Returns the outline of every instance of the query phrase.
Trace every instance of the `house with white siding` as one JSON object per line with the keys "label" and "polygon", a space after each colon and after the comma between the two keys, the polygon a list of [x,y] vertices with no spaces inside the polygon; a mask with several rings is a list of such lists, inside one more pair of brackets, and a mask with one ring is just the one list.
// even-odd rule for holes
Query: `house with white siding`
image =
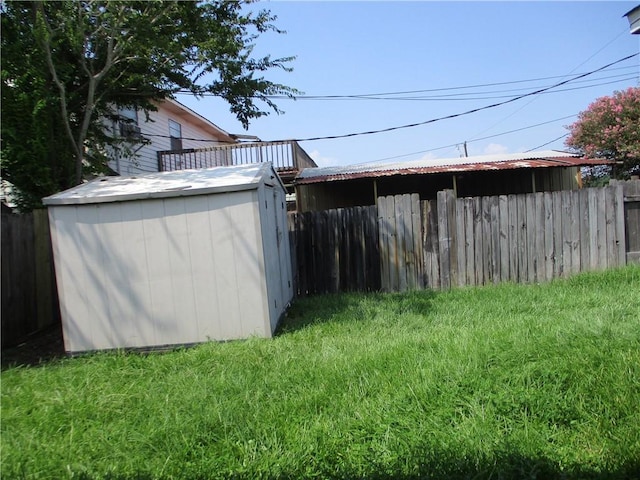
{"label": "house with white siding", "polygon": [[169,99],[156,104],[158,110],[149,112],[148,118],[142,112],[131,109],[119,109],[115,120],[108,126],[113,136],[122,140],[121,146],[110,148],[108,167],[117,175],[128,176],[159,172],[252,164],[268,162],[272,164],[286,188],[288,208],[295,209],[295,194],[292,181],[303,168],[317,168],[316,164],[295,140],[263,142],[255,136],[230,134],[189,108],[174,100]]}
{"label": "house with white siding", "polygon": [[[175,151],[184,151],[238,143],[236,138],[207,119],[175,100],[169,99],[156,103],[157,111],[149,111],[148,119],[143,112],[132,109],[119,109],[118,114],[123,120],[112,122],[111,128],[115,135],[125,139],[130,137],[132,141],[127,148],[114,148],[110,154],[109,168],[118,174],[126,176],[160,171],[158,152]],[[222,158],[215,162],[218,165],[225,165],[229,163]],[[146,139],[141,144],[140,139]],[[205,167],[214,165],[201,165]]]}

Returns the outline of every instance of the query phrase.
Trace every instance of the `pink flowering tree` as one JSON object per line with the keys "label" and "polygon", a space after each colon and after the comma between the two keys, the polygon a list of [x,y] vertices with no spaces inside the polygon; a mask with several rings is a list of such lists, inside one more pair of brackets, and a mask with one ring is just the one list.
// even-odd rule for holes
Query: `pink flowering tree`
{"label": "pink flowering tree", "polygon": [[566,146],[590,158],[606,158],[618,162],[612,173],[613,177],[625,177],[632,174],[640,174],[640,87],[632,87],[622,91],[617,91],[611,96],[602,97],[593,102],[586,110],[580,113],[577,121],[568,127],[570,133],[565,142]]}

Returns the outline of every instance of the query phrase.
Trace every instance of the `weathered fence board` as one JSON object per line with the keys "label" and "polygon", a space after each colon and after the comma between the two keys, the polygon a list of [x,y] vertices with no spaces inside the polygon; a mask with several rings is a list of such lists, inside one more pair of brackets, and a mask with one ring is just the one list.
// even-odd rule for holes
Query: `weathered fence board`
{"label": "weathered fence board", "polygon": [[552,218],[549,226],[550,228],[550,233],[553,239],[553,278],[561,277],[564,273],[563,269],[562,256],[563,241],[561,233],[562,231],[562,201],[561,192],[555,190],[551,195],[551,212]]}
{"label": "weathered fence board", "polygon": [[377,210],[378,210],[377,215],[379,239],[378,242],[381,261],[380,269],[381,267],[381,285],[382,289],[388,289],[390,282],[389,278],[390,274],[389,269],[389,263],[387,259],[389,258],[389,249],[387,239],[388,238],[387,233],[388,228],[386,220],[386,202],[379,200]]}
{"label": "weathered fence board", "polygon": [[424,270],[421,213],[419,198],[417,194],[382,197],[378,197],[378,212],[380,251],[382,279],[381,284],[384,291],[403,291],[420,288],[424,288]]}
{"label": "weathered fence board", "polygon": [[517,219],[517,197],[514,195],[508,195],[507,198],[508,222],[507,227],[509,242],[509,247],[506,251],[509,257],[509,273],[507,278],[514,281],[518,278],[519,272],[519,266],[517,260],[518,256],[512,253],[515,248],[517,248],[518,236],[519,229]]}
{"label": "weathered fence board", "polygon": [[456,275],[457,271],[455,267],[457,265],[455,251],[451,252],[456,248],[455,226],[455,198],[451,190],[438,192],[437,198],[438,238],[438,253],[440,268],[440,286],[444,288],[449,288],[457,282]]}
{"label": "weathered fence board", "polygon": [[415,275],[415,288],[421,289],[424,288],[424,264],[422,242],[421,219],[421,207],[419,199],[419,195],[412,196],[411,222],[413,234],[413,252],[415,264],[414,277]]}
{"label": "weathered fence board", "polygon": [[498,197],[499,220],[499,242],[501,246],[500,249],[500,280],[505,282],[509,277],[509,222],[508,198],[505,194]]}
{"label": "weathered fence board", "polygon": [[403,200],[404,196],[398,196],[394,204],[395,230],[396,233],[395,238],[395,250],[396,256],[392,264],[392,268],[396,268],[398,281],[397,285],[390,285],[391,290],[407,291],[407,274],[406,241],[406,234],[407,234],[404,215],[405,209]]}
{"label": "weathered fence board", "polygon": [[597,268],[598,262],[598,239],[596,234],[592,232],[597,232],[598,224],[598,219],[595,213],[597,210],[597,193],[596,189],[591,188],[587,189],[588,217],[588,223],[587,227],[589,232],[592,234],[588,236],[589,264],[589,269],[594,270]]}
{"label": "weathered fence board", "polygon": [[438,259],[439,250],[438,243],[437,205],[435,201],[426,201],[421,203],[422,207],[421,211],[422,237],[424,265],[424,285],[428,288],[437,288],[440,284],[440,271]]}
{"label": "weathered fence board", "polygon": [[469,243],[473,245],[474,256],[467,256],[470,264],[467,270],[472,272],[473,276],[471,283],[477,285],[483,283],[483,277],[484,273],[482,259],[483,240],[482,229],[482,216],[480,198],[476,197],[467,201],[467,206],[470,211],[471,224],[464,236],[469,239]]}

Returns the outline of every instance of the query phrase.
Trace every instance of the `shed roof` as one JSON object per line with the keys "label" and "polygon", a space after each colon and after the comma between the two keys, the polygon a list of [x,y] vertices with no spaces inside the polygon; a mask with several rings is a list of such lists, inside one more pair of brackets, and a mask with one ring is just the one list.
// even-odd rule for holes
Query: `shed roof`
{"label": "shed roof", "polygon": [[246,165],[217,167],[205,169],[172,171],[126,177],[121,176],[103,177],[42,199],[45,205],[70,205],[100,203],[146,199],[176,197],[257,189],[263,181],[268,182],[281,183],[270,162]]}
{"label": "shed roof", "polygon": [[377,162],[359,164],[355,165],[304,169],[296,178],[296,184],[304,184],[360,178],[399,175],[442,173],[451,173],[472,171],[569,166],[583,166],[607,164],[612,162],[607,160],[582,158],[578,154],[556,151],[540,151],[523,153],[486,155],[469,157],[440,159],[420,160],[387,163]]}

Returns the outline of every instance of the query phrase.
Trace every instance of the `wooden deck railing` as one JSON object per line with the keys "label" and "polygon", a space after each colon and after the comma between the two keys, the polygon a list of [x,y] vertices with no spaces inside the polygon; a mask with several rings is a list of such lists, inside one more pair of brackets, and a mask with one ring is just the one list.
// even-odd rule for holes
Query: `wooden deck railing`
{"label": "wooden deck railing", "polygon": [[279,173],[295,173],[304,168],[317,166],[307,153],[294,141],[280,141],[278,142],[262,142],[221,145],[205,148],[164,151],[158,151],[158,165],[159,171],[168,171],[219,166],[238,165],[271,162]]}

